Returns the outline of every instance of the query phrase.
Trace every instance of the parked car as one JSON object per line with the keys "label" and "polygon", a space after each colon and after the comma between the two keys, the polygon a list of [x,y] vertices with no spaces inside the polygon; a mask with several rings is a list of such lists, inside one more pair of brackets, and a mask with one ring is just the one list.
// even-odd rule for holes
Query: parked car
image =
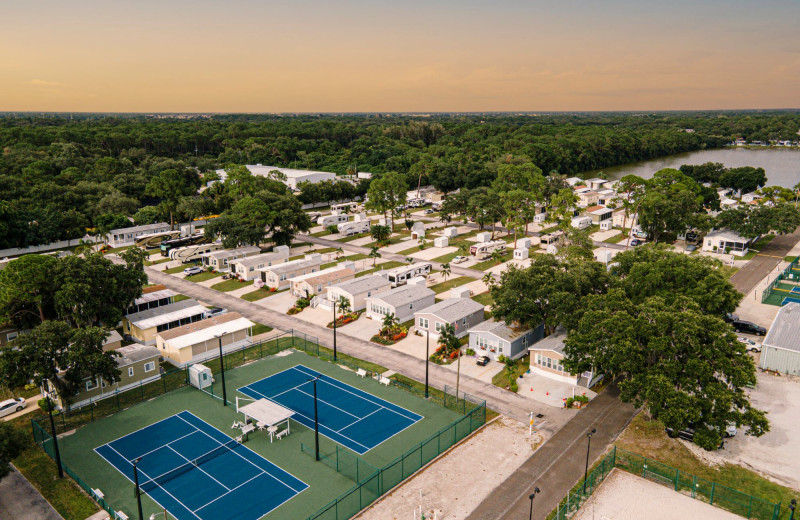
{"label": "parked car", "polygon": [[747,333],[762,336],[766,335],[766,329],[751,322],[737,319],[731,322],[732,325],[737,332],[742,333]]}
{"label": "parked car", "polygon": [[0,417],[2,417],[20,411],[27,406],[27,404],[24,398],[16,398],[14,399],[8,399],[0,402]]}
{"label": "parked car", "polygon": [[739,320],[739,319],[738,315],[730,313],[726,313],[723,317],[723,320],[728,323]]}
{"label": "parked car", "polygon": [[452,263],[457,264],[465,262],[468,260],[468,257],[459,255],[453,258]]}
{"label": "parked car", "polygon": [[638,239],[634,239],[630,241],[630,246],[635,247],[640,245],[644,243],[642,240]]}
{"label": "parked car", "polygon": [[224,314],[228,312],[227,309],[215,307],[211,308],[209,308],[204,314],[204,318],[208,318]]}
{"label": "parked car", "polygon": [[690,232],[686,233],[686,241],[689,242],[694,242],[697,238],[697,233],[693,232]]}
{"label": "parked car", "polygon": [[195,275],[203,273],[205,271],[201,267],[195,266],[184,269],[184,274],[187,276]]}
{"label": "parked car", "polygon": [[[692,442],[695,432],[694,424],[691,423],[686,429],[676,431],[668,427],[664,429],[670,438],[679,438],[687,441]],[[727,438],[734,437],[737,432],[736,424],[729,423],[722,434],[722,438]],[[721,443],[720,447],[722,447]]]}
{"label": "parked car", "polygon": [[489,362],[490,361],[489,357],[484,355],[485,356],[479,356],[476,361],[477,366],[486,366]]}
{"label": "parked car", "polygon": [[738,337],[737,340],[745,345],[747,351],[752,352],[761,352],[761,344],[750,339],[743,337]]}
{"label": "parked car", "polygon": [[427,215],[431,214],[435,212],[433,209],[429,208],[425,210],[424,214]]}

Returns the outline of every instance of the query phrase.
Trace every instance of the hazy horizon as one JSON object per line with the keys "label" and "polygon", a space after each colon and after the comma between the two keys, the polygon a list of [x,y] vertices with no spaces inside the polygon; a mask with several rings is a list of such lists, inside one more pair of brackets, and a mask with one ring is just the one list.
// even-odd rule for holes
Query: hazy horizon
{"label": "hazy horizon", "polygon": [[798,106],[797,86],[800,82],[800,1],[772,0],[756,3],[734,0],[676,1],[666,4],[652,1],[612,0],[596,4],[569,2],[547,4],[517,0],[479,1],[397,2],[355,0],[331,4],[316,0],[278,2],[186,0],[109,3],[87,0],[68,3],[46,1],[0,6],[5,23],[0,38],[0,112],[125,113],[260,113],[271,114],[609,112],[772,110]]}

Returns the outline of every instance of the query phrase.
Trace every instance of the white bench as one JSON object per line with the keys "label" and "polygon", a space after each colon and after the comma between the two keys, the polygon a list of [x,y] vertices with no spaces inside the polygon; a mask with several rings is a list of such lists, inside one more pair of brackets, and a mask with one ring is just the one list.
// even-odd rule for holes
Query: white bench
{"label": "white bench", "polygon": [[363,369],[359,368],[356,373],[357,373],[358,376],[364,378],[367,376],[367,372]]}
{"label": "white bench", "polygon": [[391,380],[390,379],[385,377],[381,377],[379,380],[380,383],[384,385],[388,386],[391,384]]}
{"label": "white bench", "polygon": [[102,499],[104,498],[104,494],[99,488],[96,488],[92,489],[92,492],[97,499]]}
{"label": "white bench", "polygon": [[129,518],[125,513],[121,511],[117,511],[116,514],[117,519],[122,520],[129,520]]}

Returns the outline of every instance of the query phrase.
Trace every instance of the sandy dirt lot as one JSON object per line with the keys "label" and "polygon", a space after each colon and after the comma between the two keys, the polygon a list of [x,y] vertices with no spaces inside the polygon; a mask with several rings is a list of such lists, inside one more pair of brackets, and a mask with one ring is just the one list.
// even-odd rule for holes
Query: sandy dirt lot
{"label": "sandy dirt lot", "polygon": [[681,520],[692,519],[715,520],[741,520],[742,517],[679,493],[669,488],[615,468],[597,490],[571,520]]}
{"label": "sandy dirt lot", "polygon": [[542,441],[538,433],[529,438],[527,426],[508,418],[500,417],[411,479],[406,482],[365,511],[355,517],[360,520],[406,520],[412,517],[414,509],[422,506],[426,519],[436,517],[441,520],[464,519],[501,483],[527,460]]}

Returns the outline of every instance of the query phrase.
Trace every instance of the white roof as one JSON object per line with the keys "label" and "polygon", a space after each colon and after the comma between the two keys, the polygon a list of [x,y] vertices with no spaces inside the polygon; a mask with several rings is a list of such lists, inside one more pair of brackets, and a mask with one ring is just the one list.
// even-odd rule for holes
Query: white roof
{"label": "white roof", "polygon": [[267,399],[260,399],[247,405],[239,407],[238,411],[248,417],[254,419],[258,422],[264,423],[271,426],[285,421],[294,415],[293,411]]}
{"label": "white roof", "polygon": [[148,293],[143,294],[141,297],[135,299],[134,304],[139,305],[150,302],[160,300],[164,298],[174,297],[177,293],[169,289],[162,289],[164,290],[155,291]]}
{"label": "white roof", "polygon": [[727,229],[721,229],[709,232],[706,236],[706,238],[720,238],[728,241],[739,242],[749,242],[752,240],[742,236],[737,232],[733,230]]}
{"label": "white roof", "polygon": [[[307,280],[307,279],[325,275],[339,271],[342,271],[346,269],[351,271],[353,271],[340,265],[336,265],[322,270],[307,274],[289,278],[290,281],[295,282],[301,282]],[[279,264],[282,266],[287,264]]]}
{"label": "white roof", "polygon": [[223,334],[228,334],[248,329],[256,324],[245,318],[238,319],[191,332],[166,341],[165,344],[174,349],[180,349],[206,341],[213,339]]}
{"label": "white roof", "polygon": [[[301,170],[258,164],[260,165],[246,165],[246,167],[253,175],[262,176],[269,176],[270,172],[277,170],[279,171],[289,179],[296,179],[311,176],[321,175],[332,178],[336,177],[336,173],[306,170]],[[217,170],[223,180],[226,178],[226,174],[224,170]]]}
{"label": "white roof", "polygon": [[[174,321],[205,313],[207,308],[198,304],[175,310],[171,312],[167,312],[143,319],[139,320],[131,319],[132,315],[128,317],[130,322],[139,329],[148,329]],[[156,309],[149,309],[155,311],[169,307],[170,306],[164,306]]]}

